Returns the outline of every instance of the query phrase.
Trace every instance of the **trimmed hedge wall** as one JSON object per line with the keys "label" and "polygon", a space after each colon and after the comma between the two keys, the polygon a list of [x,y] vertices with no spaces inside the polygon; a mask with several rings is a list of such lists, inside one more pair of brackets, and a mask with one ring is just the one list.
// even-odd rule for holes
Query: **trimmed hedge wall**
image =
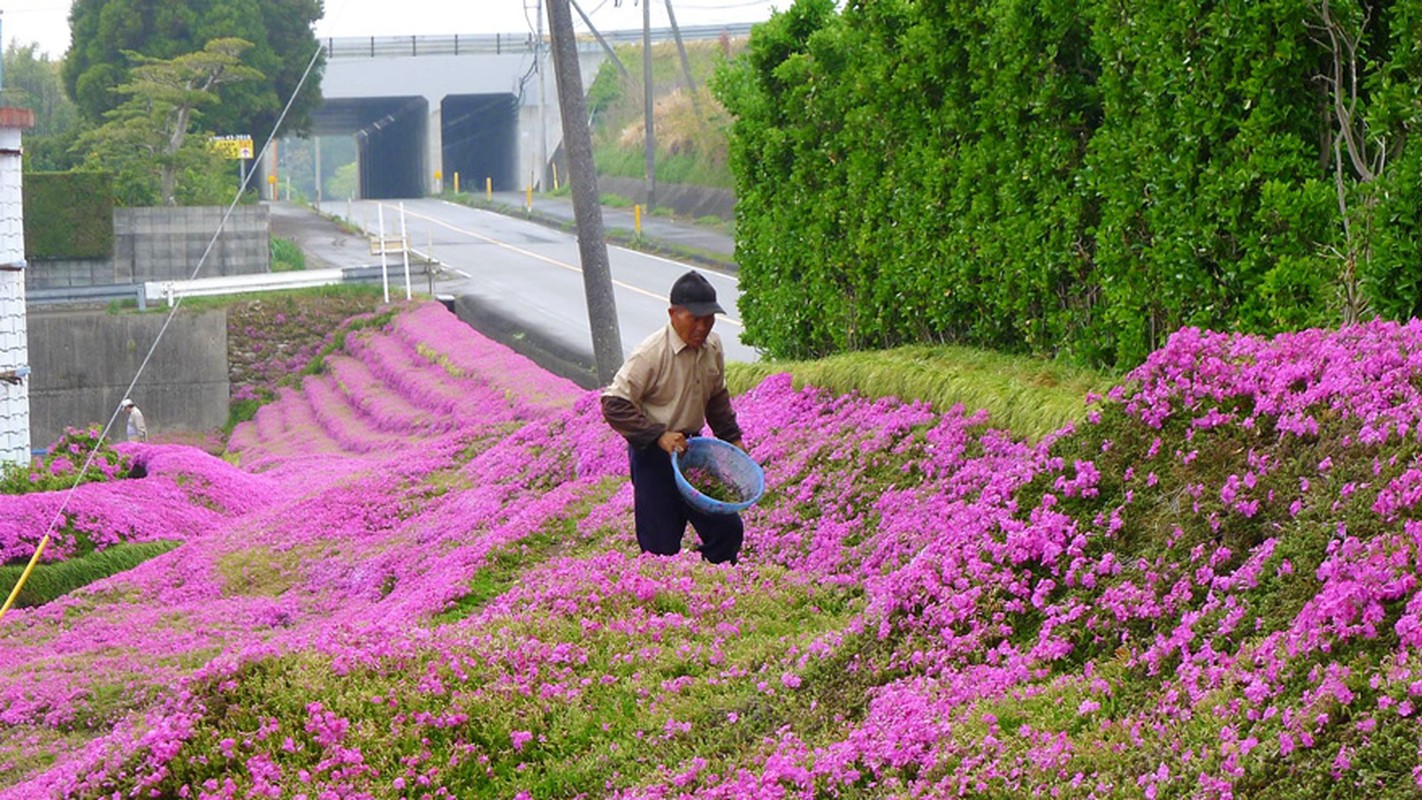
{"label": "trimmed hedge wall", "polygon": [[1131,367],[1183,325],[1265,333],[1341,321],[1349,275],[1368,303],[1362,312],[1400,319],[1422,313],[1422,148],[1408,139],[1422,123],[1422,0],[1372,4],[1370,16],[1356,0],[1333,0],[1335,18],[1361,36],[1360,104],[1369,126],[1365,142],[1386,142],[1388,155],[1375,180],[1360,180],[1345,152],[1342,178],[1353,239],[1345,242],[1334,150],[1336,122],[1327,86],[1333,63],[1314,3],[1304,0],[1226,0],[1202,5],[1163,0],[878,0],[849,3],[841,14],[832,0],[799,0],[753,31],[747,53],[720,69],[713,88],[732,115],[731,162],[737,183],[737,230],[745,339],[776,357],[801,358],[920,342],[950,342],[1055,355],[1097,366]]}
{"label": "trimmed hedge wall", "polygon": [[114,243],[112,176],[106,173],[88,172],[35,172],[23,174],[24,226],[26,257],[30,259],[75,259],[111,257]]}

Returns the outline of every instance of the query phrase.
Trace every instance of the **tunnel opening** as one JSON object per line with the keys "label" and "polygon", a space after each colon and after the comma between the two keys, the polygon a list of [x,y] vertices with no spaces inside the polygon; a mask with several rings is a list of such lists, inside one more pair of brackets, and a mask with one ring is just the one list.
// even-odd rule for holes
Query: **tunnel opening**
{"label": "tunnel opening", "polygon": [[511,191],[519,189],[517,177],[518,101],[514,94],[483,94],[479,95],[449,95],[441,103],[442,135],[442,169],[447,181],[451,182],[458,173],[462,191],[482,191],[488,179],[494,191]]}
{"label": "tunnel opening", "polygon": [[312,133],[323,136],[352,135],[356,150],[358,196],[367,199],[384,199],[421,197],[427,193],[425,176],[429,172],[426,156],[426,134],[430,106],[424,98],[405,96],[326,100],[313,116]]}
{"label": "tunnel opening", "polygon": [[355,132],[355,139],[358,150],[360,193],[363,199],[411,198],[425,196],[425,149],[428,103],[422,98],[381,98],[391,104],[391,109]]}

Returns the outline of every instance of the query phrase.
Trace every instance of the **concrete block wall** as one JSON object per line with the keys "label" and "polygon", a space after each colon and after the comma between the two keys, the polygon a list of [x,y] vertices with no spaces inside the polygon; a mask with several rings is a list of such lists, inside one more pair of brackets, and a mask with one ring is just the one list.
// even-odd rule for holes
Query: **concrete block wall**
{"label": "concrete block wall", "polygon": [[[161,313],[115,315],[102,311],[44,310],[32,306],[28,317],[29,353],[32,371],[29,386],[33,447],[44,448],[57,439],[66,427],[108,422],[167,318]],[[193,314],[181,313],[174,317],[131,395],[145,416],[150,438],[162,438],[164,432],[211,431],[227,422],[229,396],[226,311],[216,310]],[[115,442],[124,439],[124,419],[120,414],[109,434]]]}
{"label": "concrete block wall", "polygon": [[61,260],[37,259],[31,260],[25,274],[26,287],[30,290],[40,289],[61,288],[114,284],[119,282],[115,276],[113,259],[65,259]]}
{"label": "concrete block wall", "polygon": [[[270,209],[265,205],[236,206],[223,226],[224,207],[172,207],[118,208],[114,210],[114,279],[110,283],[122,283],[191,278],[201,261],[202,268],[197,278],[270,272]],[[222,231],[204,262],[202,257],[220,226]]]}

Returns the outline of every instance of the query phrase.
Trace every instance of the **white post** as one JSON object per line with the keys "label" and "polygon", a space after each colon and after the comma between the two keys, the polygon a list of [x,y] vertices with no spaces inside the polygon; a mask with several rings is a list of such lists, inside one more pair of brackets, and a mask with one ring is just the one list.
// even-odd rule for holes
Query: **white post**
{"label": "white post", "polygon": [[379,249],[381,258],[382,276],[382,282],[384,294],[384,302],[388,304],[390,300],[389,294],[387,252],[385,234],[383,210],[383,203],[378,203],[378,227]]}
{"label": "white post", "polygon": [[406,293],[407,302],[412,299],[412,295],[409,264],[409,245],[407,237],[405,210],[403,201],[399,204],[400,216],[401,247],[403,262]]}
{"label": "white post", "polygon": [[22,189],[21,150],[21,129],[33,126],[33,113],[27,110],[0,108],[0,369],[12,375],[16,383],[0,382],[0,463],[24,465],[31,461],[31,445],[26,303]]}

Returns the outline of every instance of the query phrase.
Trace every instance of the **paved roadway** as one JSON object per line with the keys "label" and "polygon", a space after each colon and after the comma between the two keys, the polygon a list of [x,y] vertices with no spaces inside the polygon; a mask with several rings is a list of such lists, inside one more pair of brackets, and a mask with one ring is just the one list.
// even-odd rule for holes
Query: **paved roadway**
{"label": "paved roadway", "polygon": [[[405,231],[412,248],[437,260],[447,272],[435,285],[436,293],[473,296],[522,320],[530,328],[576,351],[586,352],[591,363],[591,338],[577,242],[573,235],[526,220],[433,199],[414,199],[402,201],[341,201],[322,203],[322,213],[347,219],[375,236],[381,229],[381,213],[386,236],[400,235],[402,202]],[[651,332],[666,323],[669,286],[691,265],[609,244],[608,250],[624,355]],[[701,266],[695,266],[713,283],[727,315],[719,317],[715,328],[724,341],[727,361],[755,361],[757,352],[739,341],[743,325],[737,312],[738,286],[735,276]],[[402,279],[403,262],[398,255],[388,257],[392,279]],[[379,256],[360,255],[364,263],[379,263]]]}

